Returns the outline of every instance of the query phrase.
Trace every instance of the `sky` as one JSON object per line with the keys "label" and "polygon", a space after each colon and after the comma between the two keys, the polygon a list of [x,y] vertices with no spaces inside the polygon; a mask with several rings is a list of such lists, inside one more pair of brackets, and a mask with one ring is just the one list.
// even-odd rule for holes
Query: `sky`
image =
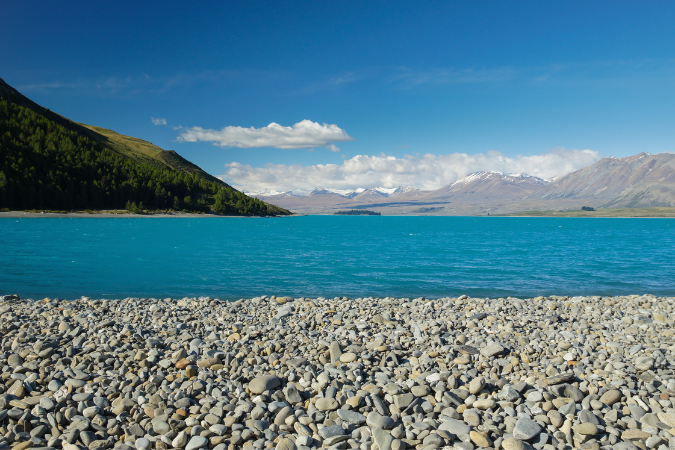
{"label": "sky", "polygon": [[466,1],[214,2],[136,1],[60,2],[28,1],[3,3],[0,22],[0,77],[32,100],[75,121],[108,128],[174,150],[212,174],[241,189],[256,192],[264,189],[306,191],[318,186],[345,189],[410,185],[425,189],[436,189],[474,171],[493,170],[552,178],[584,167],[604,157],[675,151],[675,2],[563,1],[540,2]]}

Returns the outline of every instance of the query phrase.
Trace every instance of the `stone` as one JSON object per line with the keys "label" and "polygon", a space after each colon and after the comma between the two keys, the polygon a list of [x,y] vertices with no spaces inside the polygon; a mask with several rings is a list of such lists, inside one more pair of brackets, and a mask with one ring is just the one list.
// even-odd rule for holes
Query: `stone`
{"label": "stone", "polygon": [[498,355],[504,352],[504,347],[497,343],[493,343],[484,347],[480,350],[480,354],[488,358],[494,356]]}
{"label": "stone", "polygon": [[334,363],[339,360],[342,354],[342,352],[339,343],[335,341],[332,341],[329,346],[330,358],[331,358],[329,362]]}
{"label": "stone", "polygon": [[339,408],[339,404],[336,399],[330,398],[318,398],[315,404],[316,408],[320,411],[330,411],[335,410]]}
{"label": "stone", "polygon": [[285,438],[280,440],[276,446],[276,450],[297,450],[297,446],[296,445],[292,440],[288,438]]}
{"label": "stone", "polygon": [[357,355],[355,353],[351,352],[346,352],[348,353],[343,353],[339,358],[340,361],[344,363],[349,363],[353,362],[357,359]]}
{"label": "stone", "polygon": [[473,443],[477,446],[481,448],[487,448],[492,446],[491,440],[483,433],[471,430],[470,433],[470,438]]}
{"label": "stone", "polygon": [[141,438],[136,440],[135,445],[136,449],[139,450],[145,450],[149,448],[150,446],[150,442],[147,438]]}
{"label": "stone", "polygon": [[355,411],[342,409],[338,409],[337,412],[338,416],[344,421],[350,424],[358,425],[366,422],[366,416]]}
{"label": "stone", "polygon": [[626,440],[639,440],[646,441],[651,435],[650,433],[637,429],[628,429],[630,430],[623,431],[621,435],[621,439]]}
{"label": "stone", "polygon": [[448,432],[455,435],[460,436],[464,435],[468,437],[469,433],[471,430],[470,426],[463,422],[459,420],[455,419],[447,419],[441,423],[438,429],[444,431]]}
{"label": "stone", "polygon": [[395,421],[391,417],[387,416],[380,415],[379,413],[373,411],[368,414],[366,420],[366,424],[374,428],[391,429],[395,425]]}
{"label": "stone", "polygon": [[484,378],[482,377],[477,377],[472,380],[469,384],[469,392],[472,394],[476,394],[480,392],[485,386],[486,383]]}
{"label": "stone", "polygon": [[264,375],[255,378],[249,382],[248,388],[252,393],[256,394],[260,394],[266,391],[270,391],[282,385],[279,379],[276,375]]}
{"label": "stone", "polygon": [[620,400],[622,395],[620,391],[616,389],[611,389],[613,390],[609,390],[602,395],[599,400],[603,403],[609,406],[613,406],[612,405]]}
{"label": "stone", "polygon": [[647,371],[652,369],[654,364],[654,358],[650,357],[640,357],[635,359],[635,368],[640,371]]}
{"label": "stone", "polygon": [[377,445],[379,450],[392,450],[392,444],[394,440],[390,433],[381,428],[377,428],[372,431],[375,444]]}
{"label": "stone", "polygon": [[517,422],[513,431],[513,437],[517,439],[524,440],[529,440],[535,437],[542,431],[542,427],[538,423],[533,420],[526,417],[520,417]]}
{"label": "stone", "polygon": [[594,436],[598,433],[598,429],[596,425],[590,422],[587,422],[572,426],[573,431],[578,434],[588,436]]}
{"label": "stone", "polygon": [[526,442],[512,437],[504,439],[501,443],[501,448],[504,450],[530,450],[533,448]]}
{"label": "stone", "polygon": [[6,393],[21,399],[25,396],[25,390],[23,381],[19,380],[17,380],[7,389]]}
{"label": "stone", "polygon": [[192,436],[187,444],[185,448],[187,450],[195,450],[201,448],[206,447],[208,443],[208,439],[206,437],[200,436]]}

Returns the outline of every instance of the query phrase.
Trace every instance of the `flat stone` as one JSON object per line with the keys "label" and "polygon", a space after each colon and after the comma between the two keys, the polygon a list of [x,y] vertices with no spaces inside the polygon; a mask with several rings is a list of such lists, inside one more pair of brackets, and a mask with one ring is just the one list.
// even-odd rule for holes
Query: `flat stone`
{"label": "flat stone", "polygon": [[647,371],[652,369],[654,364],[654,358],[650,357],[640,357],[635,359],[635,368],[640,371]]}
{"label": "flat stone", "polygon": [[601,396],[599,400],[603,403],[609,406],[611,406],[615,403],[619,401],[621,398],[622,394],[619,390],[615,389],[613,389],[606,392]]}
{"label": "flat stone", "polygon": [[481,448],[487,448],[492,446],[492,442],[485,434],[471,430],[470,433],[470,438],[473,443],[477,446]]}
{"label": "flat stone", "polygon": [[574,378],[574,374],[570,372],[566,372],[561,374],[560,374],[549,377],[546,380],[547,384],[551,385],[555,385],[563,383],[566,383],[570,381]]}
{"label": "flat stone", "polygon": [[498,343],[493,343],[484,347],[480,350],[481,355],[488,358],[494,356],[498,355],[504,352],[504,347]]}
{"label": "flat stone", "polygon": [[149,448],[150,446],[150,442],[148,439],[144,438],[140,438],[135,441],[135,446],[137,450],[145,450]]}
{"label": "flat stone", "polygon": [[294,384],[289,383],[284,390],[286,401],[292,405],[294,405],[302,402],[302,398],[299,392]]}
{"label": "flat stone", "polygon": [[366,422],[366,416],[355,411],[342,409],[338,409],[337,412],[338,416],[344,421],[348,423],[357,425]]}
{"label": "flat stone", "polygon": [[25,394],[25,390],[24,386],[23,381],[19,380],[16,380],[10,387],[6,392],[6,393],[14,396],[20,399],[22,399],[23,398]]}
{"label": "flat stone", "polygon": [[388,432],[381,428],[377,428],[372,431],[375,444],[377,444],[379,450],[391,450],[394,439]]}
{"label": "flat stone", "polygon": [[395,421],[390,417],[381,415],[375,411],[371,411],[368,415],[366,420],[366,424],[374,428],[391,429],[395,425]]}
{"label": "flat stone", "polygon": [[468,437],[471,427],[467,424],[462,421],[455,419],[447,419],[441,423],[438,429],[441,430],[446,431],[455,435],[460,436],[464,435]]}
{"label": "flat stone", "polygon": [[274,389],[281,385],[281,381],[279,379],[276,375],[262,375],[264,376],[257,377],[250,381],[248,387],[251,392],[255,394],[261,394],[265,391],[269,391]]}
{"label": "flat stone", "polygon": [[482,377],[477,377],[472,380],[469,384],[469,392],[472,394],[476,394],[480,392],[485,386],[486,383],[484,378]]}
{"label": "flat stone", "polygon": [[200,448],[205,447],[208,445],[208,440],[206,437],[200,436],[192,436],[187,444],[185,448],[187,450],[195,450]]}
{"label": "flat stone", "polygon": [[578,434],[588,436],[594,436],[598,433],[598,429],[596,425],[590,422],[578,424],[572,427],[573,431]]}
{"label": "flat stone", "polygon": [[296,445],[292,440],[288,438],[285,438],[280,440],[276,447],[276,450],[297,450],[297,446]]}
{"label": "flat stone", "polygon": [[538,423],[531,419],[524,417],[520,417],[517,422],[513,431],[513,437],[517,439],[525,440],[529,440],[538,435],[542,431],[542,427]]}
{"label": "flat stone", "polygon": [[623,431],[621,435],[621,439],[626,440],[639,440],[646,441],[651,435],[650,433],[637,429],[628,429],[630,430]]}
{"label": "flat stone", "polygon": [[503,440],[500,447],[504,450],[531,450],[532,448],[527,442],[511,437],[510,437]]}
{"label": "flat stone", "polygon": [[347,352],[347,353],[342,354],[339,358],[340,361],[344,363],[350,363],[356,360],[357,359],[357,355],[355,353],[351,352]]}
{"label": "flat stone", "polygon": [[470,355],[477,355],[481,352],[476,348],[471,346],[466,345],[462,345],[457,348],[458,351],[463,354]]}
{"label": "flat stone", "polygon": [[345,430],[339,425],[328,426],[323,428],[319,430],[319,435],[325,440],[332,437],[337,436],[342,436],[345,434]]}
{"label": "flat stone", "polygon": [[335,399],[331,398],[318,398],[315,404],[316,408],[320,411],[330,411],[338,409],[340,405]]}
{"label": "flat stone", "polygon": [[334,363],[339,360],[342,354],[339,343],[335,341],[333,341],[329,346],[330,357],[331,359],[330,363]]}
{"label": "flat stone", "polygon": [[414,399],[414,395],[410,393],[406,393],[408,394],[402,394],[394,395],[393,398],[394,403],[400,410],[404,410],[406,408],[411,404]]}

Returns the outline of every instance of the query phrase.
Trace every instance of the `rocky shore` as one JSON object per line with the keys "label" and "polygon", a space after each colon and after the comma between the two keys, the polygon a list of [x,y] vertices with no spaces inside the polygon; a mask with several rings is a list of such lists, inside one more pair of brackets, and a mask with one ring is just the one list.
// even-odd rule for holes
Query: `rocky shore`
{"label": "rocky shore", "polygon": [[209,299],[31,300],[0,296],[0,371],[0,449],[61,448],[68,450],[105,448],[130,449],[341,449],[575,449],[675,449],[675,299],[649,296],[607,297],[542,297],[531,299],[442,298],[437,300],[388,298],[316,298],[260,297],[232,302]]}

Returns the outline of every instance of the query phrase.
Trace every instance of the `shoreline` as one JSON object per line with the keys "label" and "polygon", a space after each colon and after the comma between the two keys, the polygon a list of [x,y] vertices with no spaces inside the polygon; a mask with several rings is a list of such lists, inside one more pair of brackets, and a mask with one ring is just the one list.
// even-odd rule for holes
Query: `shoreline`
{"label": "shoreline", "polygon": [[[9,431],[0,437],[0,447],[101,448],[160,450],[171,448],[226,450],[231,448],[324,449],[440,449],[500,448],[505,449],[666,449],[675,445],[675,298],[646,295],[603,297],[470,298],[465,295],[453,298],[300,298],[264,296],[228,302],[210,298],[94,300],[28,300],[0,295],[0,338],[8,344],[0,359],[5,387],[0,396],[0,426]],[[30,420],[31,433],[12,425],[27,413]]]}
{"label": "shoreline", "polygon": [[537,214],[477,215],[418,215],[414,214],[392,215],[382,214],[378,216],[354,215],[317,214],[299,213],[295,213],[285,216],[231,216],[211,214],[179,213],[140,214],[128,213],[102,213],[98,212],[90,213],[77,212],[63,213],[40,213],[34,212],[12,211],[7,212],[0,211],[0,219],[5,218],[13,219],[20,218],[147,218],[249,218],[277,218],[298,217],[317,216],[340,217],[434,217],[456,217],[479,218],[567,218],[606,219],[670,219],[675,218],[675,213],[672,217],[667,215],[661,216],[610,216],[576,215],[541,215]]}

